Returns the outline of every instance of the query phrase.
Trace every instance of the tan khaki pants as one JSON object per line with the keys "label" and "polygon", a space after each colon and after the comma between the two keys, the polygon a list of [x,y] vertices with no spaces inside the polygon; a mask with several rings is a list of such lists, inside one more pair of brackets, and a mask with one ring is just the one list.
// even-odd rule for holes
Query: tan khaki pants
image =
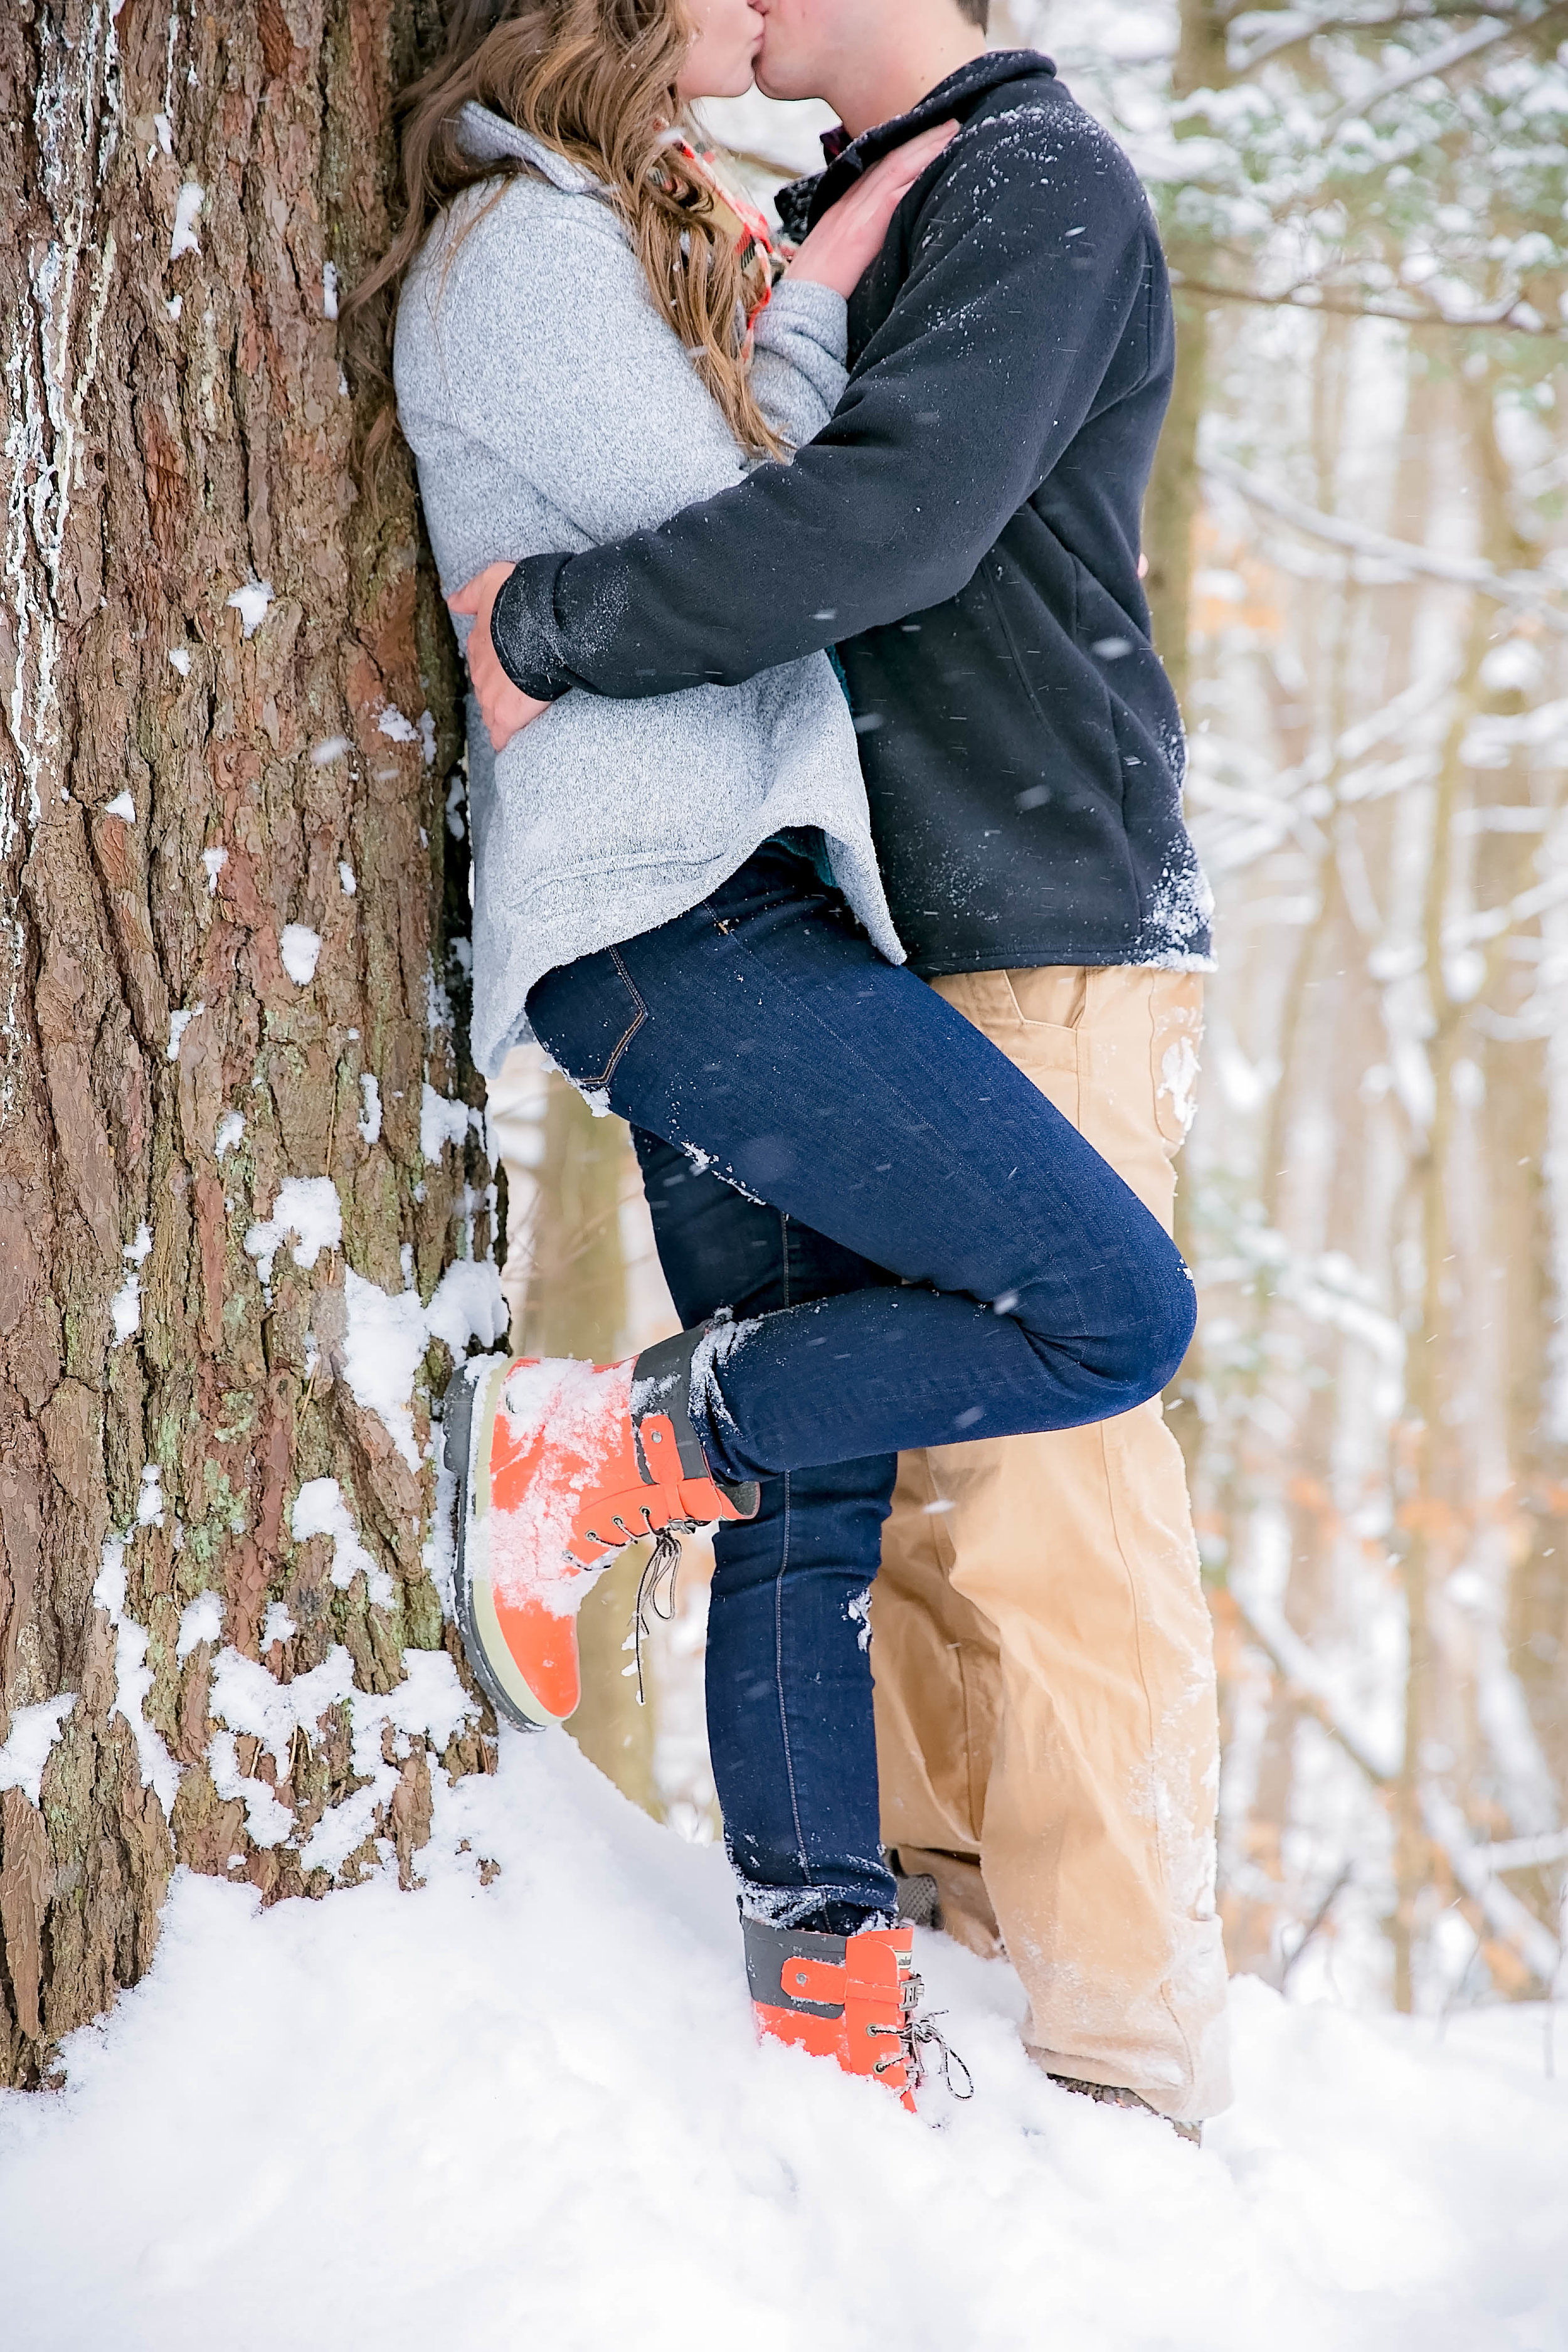
{"label": "tan khaki pants", "polygon": [[[1213,1896],[1217,1720],[1209,1618],[1201,1586],[1181,1454],[1157,1402],[1091,1428],[931,1449],[903,1456],[872,1607],[884,1838],[905,1869],[936,1876],[950,1931],[983,1953],[1005,1947],[1032,2002],[1026,2039],[1052,2072],[1131,2089],[1177,2120],[1211,2116],[1228,2103],[1223,1945]],[[1174,1204],[1174,1162],[1189,1118],[1203,1013],[1199,976],[1145,969],[1059,968],[959,975],[933,983],[1072,1120],[1169,1229]]]}

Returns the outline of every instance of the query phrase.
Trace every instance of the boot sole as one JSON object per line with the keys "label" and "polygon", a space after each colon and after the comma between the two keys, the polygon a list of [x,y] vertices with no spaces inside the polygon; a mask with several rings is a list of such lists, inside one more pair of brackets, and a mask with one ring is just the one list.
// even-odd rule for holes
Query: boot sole
{"label": "boot sole", "polygon": [[469,1665],[497,1714],[524,1732],[542,1731],[563,1720],[543,1708],[517,1668],[500,1630],[493,1603],[489,1569],[489,1433],[510,1359],[500,1357],[473,1358],[459,1368],[446,1391],[443,1406],[443,1444],[446,1463],[457,1484],[454,1591],[456,1620]]}

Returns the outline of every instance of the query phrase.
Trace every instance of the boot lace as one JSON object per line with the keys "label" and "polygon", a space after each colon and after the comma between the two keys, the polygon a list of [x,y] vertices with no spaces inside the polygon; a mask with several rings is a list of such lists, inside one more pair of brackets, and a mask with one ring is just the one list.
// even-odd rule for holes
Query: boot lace
{"label": "boot lace", "polygon": [[[876,2062],[873,2070],[879,2076],[901,2063],[906,2066],[910,2088],[918,2093],[932,2071],[939,2071],[950,2095],[962,2102],[973,2096],[973,2074],[960,2054],[949,2043],[935,2021],[947,2011],[918,2013],[924,1989],[921,1977],[911,1974],[904,1982],[904,2021],[901,2027],[873,2025],[867,2029],[872,2034],[896,2036],[900,2048]],[[934,2053],[934,2059],[928,2063],[927,2053]]]}
{"label": "boot lace", "polygon": [[671,1622],[676,1612],[678,1575],[681,1556],[681,1534],[694,1531],[696,1522],[668,1524],[659,1531],[639,1580],[631,1629],[637,1672],[637,1695],[639,1706],[646,1706],[644,1644],[651,1633],[650,1614],[664,1623]]}

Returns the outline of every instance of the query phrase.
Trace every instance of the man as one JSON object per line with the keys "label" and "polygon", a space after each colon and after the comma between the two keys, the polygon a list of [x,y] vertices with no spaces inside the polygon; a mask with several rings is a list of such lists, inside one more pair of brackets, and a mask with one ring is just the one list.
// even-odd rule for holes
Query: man
{"label": "man", "polygon": [[[784,193],[785,225],[803,234],[881,156],[936,121],[957,120],[960,134],[915,184],[850,304],[849,384],[816,443],[661,527],[583,554],[494,567],[465,594],[480,615],[469,657],[488,722],[503,735],[573,688],[627,698],[742,678],[832,643],[848,681],[888,893],[913,967],[1016,1062],[1168,1224],[1195,1066],[1209,901],[1180,815],[1181,727],[1140,589],[1139,509],[1170,387],[1174,345],[1168,288],[1152,219],[1127,160],[1033,52],[986,53],[986,0],[754,0],[767,25],[757,79],[772,97],[825,96],[842,118],[823,175]],[[903,1873],[935,1878],[946,1926],[979,1951],[1005,1948],[1030,1995],[1029,2051],[1058,2080],[1190,2124],[1226,2105],[1225,1974],[1211,1865],[1218,1743],[1212,1656],[1179,1453],[1155,1404],[1100,1426],[904,1456],[873,1608],[884,1832]]]}

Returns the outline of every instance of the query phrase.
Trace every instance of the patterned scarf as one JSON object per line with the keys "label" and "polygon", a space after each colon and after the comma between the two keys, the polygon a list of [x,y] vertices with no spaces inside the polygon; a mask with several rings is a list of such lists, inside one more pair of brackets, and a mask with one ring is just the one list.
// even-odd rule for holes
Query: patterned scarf
{"label": "patterned scarf", "polygon": [[763,213],[719,178],[715,156],[710,152],[700,152],[679,138],[673,142],[710,194],[717,223],[739,247],[745,294],[745,313],[748,334],[770,300],[776,277],[782,270],[784,260]]}

